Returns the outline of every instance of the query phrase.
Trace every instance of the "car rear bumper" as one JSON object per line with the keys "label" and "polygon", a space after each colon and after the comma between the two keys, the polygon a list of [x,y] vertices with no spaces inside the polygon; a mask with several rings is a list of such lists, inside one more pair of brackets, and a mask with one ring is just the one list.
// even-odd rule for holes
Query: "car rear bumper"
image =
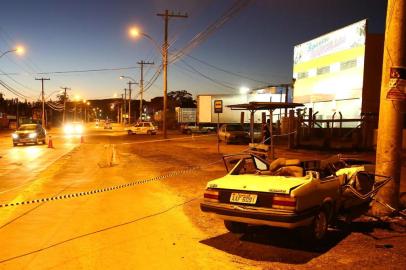
{"label": "car rear bumper", "polygon": [[276,227],[287,228],[291,229],[310,225],[314,217],[317,212],[317,208],[310,209],[299,213],[288,211],[268,208],[237,205],[203,201],[200,205],[201,210],[204,212],[208,212],[213,213],[226,220],[241,222],[258,225],[266,225]]}

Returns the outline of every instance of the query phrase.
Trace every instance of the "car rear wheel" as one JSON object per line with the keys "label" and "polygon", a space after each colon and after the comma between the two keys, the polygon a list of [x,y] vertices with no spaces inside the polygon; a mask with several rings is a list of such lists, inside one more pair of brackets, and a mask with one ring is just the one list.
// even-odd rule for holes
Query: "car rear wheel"
{"label": "car rear wheel", "polygon": [[302,235],[304,239],[305,240],[311,243],[316,243],[316,244],[322,241],[323,241],[327,234],[328,228],[329,215],[328,211],[324,208],[321,208],[315,216],[313,220],[312,224],[303,230]]}
{"label": "car rear wheel", "polygon": [[17,145],[17,143],[13,143],[13,147],[16,147]]}
{"label": "car rear wheel", "polygon": [[132,135],[133,132],[130,130],[128,130],[128,135]]}
{"label": "car rear wheel", "polygon": [[228,230],[233,233],[245,233],[247,230],[248,224],[245,223],[232,221],[224,220],[224,224],[227,229]]}
{"label": "car rear wheel", "polygon": [[147,133],[147,135],[152,135],[152,132],[148,130]]}

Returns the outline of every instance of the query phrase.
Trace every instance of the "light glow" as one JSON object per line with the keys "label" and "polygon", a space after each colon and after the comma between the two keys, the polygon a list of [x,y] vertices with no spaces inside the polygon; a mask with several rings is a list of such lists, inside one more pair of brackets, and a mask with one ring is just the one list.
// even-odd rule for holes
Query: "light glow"
{"label": "light glow", "polygon": [[16,50],[16,54],[20,55],[24,55],[25,53],[25,48],[23,46],[19,45],[20,46],[17,46],[15,50]]}
{"label": "light glow", "polygon": [[131,27],[129,30],[129,34],[131,38],[132,37],[134,38],[139,36],[140,34],[140,33],[139,29],[135,27]]}

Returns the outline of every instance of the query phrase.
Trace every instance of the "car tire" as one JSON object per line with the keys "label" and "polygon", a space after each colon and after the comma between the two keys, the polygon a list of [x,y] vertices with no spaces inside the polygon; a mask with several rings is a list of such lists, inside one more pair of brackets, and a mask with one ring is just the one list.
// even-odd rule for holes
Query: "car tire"
{"label": "car tire", "polygon": [[46,144],[46,139],[43,139],[42,142],[42,144]]}
{"label": "car tire", "polygon": [[132,135],[134,133],[130,130],[126,131],[128,132],[128,135]]}
{"label": "car tire", "polygon": [[323,241],[325,238],[327,234],[329,221],[329,214],[327,209],[325,208],[321,208],[317,213],[314,218],[311,225],[305,228],[302,233],[302,238],[310,243],[314,243],[317,244]]}
{"label": "car tire", "polygon": [[186,133],[188,135],[192,134],[192,132],[189,128],[188,130],[187,128]]}
{"label": "car tire", "polygon": [[147,135],[152,135],[152,132],[151,131],[147,131]]}
{"label": "car tire", "polygon": [[17,143],[13,143],[13,147],[16,147],[17,145]]}
{"label": "car tire", "polygon": [[38,145],[39,143],[38,137],[35,141],[35,145]]}
{"label": "car tire", "polygon": [[249,225],[245,223],[232,221],[224,220],[224,224],[227,230],[228,230],[233,233],[245,233],[247,230],[248,226]]}

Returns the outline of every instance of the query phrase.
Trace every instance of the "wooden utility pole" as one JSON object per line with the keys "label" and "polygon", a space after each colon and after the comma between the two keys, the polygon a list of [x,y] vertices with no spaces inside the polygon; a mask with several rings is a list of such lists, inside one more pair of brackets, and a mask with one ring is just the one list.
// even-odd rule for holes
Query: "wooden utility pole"
{"label": "wooden utility pole", "polygon": [[68,88],[70,91],[70,88],[66,87],[61,87],[61,89],[64,89],[64,97],[63,112],[63,124],[65,123],[66,119],[66,104],[67,92]]}
{"label": "wooden utility pole", "polygon": [[51,80],[48,78],[35,78],[35,80],[41,80],[42,90],[41,94],[42,96],[42,121],[41,125],[45,128],[46,127],[45,116],[45,106],[44,89],[44,80]]}
{"label": "wooden utility pole", "polygon": [[144,65],[152,65],[155,63],[153,62],[146,62],[142,60],[142,61],[137,63],[141,65],[140,88],[140,112],[139,117],[142,122],[142,112],[143,94],[144,90],[143,69]]}
{"label": "wooden utility pole", "polygon": [[[377,216],[384,216],[390,214],[392,210],[382,205],[386,203],[397,210],[399,203],[400,175],[401,169],[402,134],[403,124],[403,115],[406,96],[405,95],[405,77],[403,80],[403,88],[401,83],[397,86],[393,87],[393,82],[397,82],[402,81],[400,77],[394,79],[391,72],[396,68],[405,70],[406,62],[405,46],[406,44],[406,25],[405,20],[406,4],[406,0],[388,0],[384,48],[381,88],[380,105],[377,144],[376,165],[376,174],[389,176],[393,179],[383,187],[378,193],[376,197],[377,201],[372,205],[372,213]],[[396,90],[397,95],[393,94],[393,90]]]}
{"label": "wooden utility pole", "polygon": [[163,131],[164,139],[168,138],[167,137],[167,128],[166,124],[167,118],[167,76],[168,54],[168,24],[169,18],[186,18],[189,16],[186,14],[174,14],[173,12],[169,13],[169,11],[165,9],[165,13],[158,13],[157,16],[164,17],[164,23],[165,21],[164,30],[164,37],[163,54],[162,52],[163,60],[163,72],[164,70],[163,79],[163,88],[164,86],[163,93]]}

